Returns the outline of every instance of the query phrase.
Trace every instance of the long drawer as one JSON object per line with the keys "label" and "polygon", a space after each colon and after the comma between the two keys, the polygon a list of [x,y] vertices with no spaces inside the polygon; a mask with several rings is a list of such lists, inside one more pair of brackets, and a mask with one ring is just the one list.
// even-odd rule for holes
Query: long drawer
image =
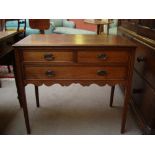
{"label": "long drawer", "polygon": [[111,62],[118,63],[128,63],[129,57],[129,52],[127,51],[101,51],[103,50],[94,51],[88,50],[90,51],[78,51],[78,62],[87,63],[101,63],[108,62],[113,63]]}
{"label": "long drawer", "polygon": [[45,66],[39,67],[30,66],[26,66],[24,67],[25,73],[25,78],[28,79],[94,79],[98,80],[107,79],[125,79],[127,76],[127,68],[125,67],[110,67],[106,66],[104,67],[92,66],[94,67],[82,66],[84,67],[79,66],[73,67],[75,66],[64,66],[58,67],[60,66],[50,67],[43,67]]}
{"label": "long drawer", "polygon": [[44,50],[46,49],[41,50],[37,50],[31,49],[33,50],[24,50],[23,53],[23,58],[25,62],[72,62],[73,60],[73,55],[72,50]]}

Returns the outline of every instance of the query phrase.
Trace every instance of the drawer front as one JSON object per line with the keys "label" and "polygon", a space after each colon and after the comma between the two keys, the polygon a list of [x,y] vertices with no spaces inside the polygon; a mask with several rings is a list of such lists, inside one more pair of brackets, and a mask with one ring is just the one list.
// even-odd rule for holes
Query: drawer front
{"label": "drawer front", "polygon": [[71,66],[65,67],[67,66],[61,67],[34,67],[26,66],[25,69],[25,75],[26,79],[91,79],[101,80],[104,79],[125,79],[127,76],[127,69],[124,67],[78,67],[80,66],[72,67]]}
{"label": "drawer front", "polygon": [[33,62],[31,61],[36,62],[34,61],[39,62],[41,62],[39,61],[44,62],[72,62],[73,60],[73,56],[72,51],[56,50],[58,51],[54,50],[25,50],[23,53],[24,62],[25,61],[29,62],[27,61]]}
{"label": "drawer front", "polygon": [[79,51],[78,54],[78,62],[85,63],[98,63],[111,62],[109,63],[113,62],[116,63],[114,62],[119,63],[128,63],[129,58],[129,54],[128,51],[88,51],[90,52],[84,51]]}
{"label": "drawer front", "polygon": [[137,42],[136,43],[136,44],[138,47],[136,51],[135,64],[135,68],[141,76],[143,76],[154,88],[155,90],[155,81],[154,83],[155,79],[155,52],[152,48],[151,50],[150,48],[143,45]]}

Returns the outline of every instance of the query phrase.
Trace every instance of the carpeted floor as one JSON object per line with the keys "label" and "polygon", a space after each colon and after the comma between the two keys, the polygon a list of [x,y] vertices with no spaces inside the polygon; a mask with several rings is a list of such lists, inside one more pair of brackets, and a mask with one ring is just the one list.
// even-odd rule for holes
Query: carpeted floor
{"label": "carpeted floor", "polygon": [[[45,135],[49,134],[56,135],[69,134],[95,135],[93,134],[107,135],[120,134],[120,129],[121,119],[123,100],[123,96],[118,86],[115,90],[114,107],[112,108],[109,107],[110,87],[108,86],[100,87],[96,85],[92,85],[88,87],[83,87],[78,84],[73,84],[67,87],[63,87],[57,84],[50,87],[42,86],[40,88],[40,101],[41,107],[37,108],[35,104],[34,88],[33,85],[29,85],[26,87],[29,115],[32,133],[33,134],[41,134]],[[19,135],[26,134],[24,119],[22,110],[19,105],[17,98],[16,87],[13,79],[2,79],[2,88],[0,88],[0,134],[8,134],[10,135],[15,134]],[[134,134],[141,134],[141,133],[133,117],[131,112],[129,112],[126,126],[127,130],[125,134],[129,135]]]}

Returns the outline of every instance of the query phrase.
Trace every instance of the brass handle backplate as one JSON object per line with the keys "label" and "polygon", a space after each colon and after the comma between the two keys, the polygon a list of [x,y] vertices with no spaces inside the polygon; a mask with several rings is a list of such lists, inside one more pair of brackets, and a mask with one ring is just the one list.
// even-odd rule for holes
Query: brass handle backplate
{"label": "brass handle backplate", "polygon": [[44,55],[44,59],[48,61],[53,61],[55,58],[52,53],[47,53]]}
{"label": "brass handle backplate", "polygon": [[100,76],[104,76],[107,75],[107,71],[103,70],[99,70],[98,72],[97,70],[97,74]]}
{"label": "brass handle backplate", "polygon": [[98,58],[102,60],[106,60],[108,58],[106,54],[102,53],[102,54],[97,55],[97,59]]}
{"label": "brass handle backplate", "polygon": [[45,74],[49,77],[54,77],[55,76],[55,72],[50,70],[46,71]]}

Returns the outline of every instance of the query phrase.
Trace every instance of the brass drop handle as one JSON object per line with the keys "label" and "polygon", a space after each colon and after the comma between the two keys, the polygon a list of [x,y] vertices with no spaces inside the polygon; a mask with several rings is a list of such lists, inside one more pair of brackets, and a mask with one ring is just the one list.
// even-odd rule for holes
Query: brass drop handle
{"label": "brass drop handle", "polygon": [[145,57],[139,56],[141,57],[137,57],[137,61],[140,63],[141,62],[143,62],[147,59]]}
{"label": "brass drop handle", "polygon": [[97,59],[98,58],[102,60],[106,60],[108,58],[106,54],[102,53],[102,54],[97,55]]}
{"label": "brass drop handle", "polygon": [[55,59],[55,58],[52,53],[47,53],[44,55],[44,59],[48,61],[51,61]]}
{"label": "brass drop handle", "polygon": [[98,72],[97,70],[97,74],[100,76],[104,76],[107,75],[107,71],[103,70],[99,70]]}
{"label": "brass drop handle", "polygon": [[54,77],[55,76],[55,72],[50,70],[46,71],[45,74],[49,77]]}

